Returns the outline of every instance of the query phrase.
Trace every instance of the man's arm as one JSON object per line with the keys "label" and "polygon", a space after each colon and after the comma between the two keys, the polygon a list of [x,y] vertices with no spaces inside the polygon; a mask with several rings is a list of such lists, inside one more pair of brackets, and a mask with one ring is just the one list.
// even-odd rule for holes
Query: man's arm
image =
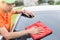
{"label": "man's arm", "polygon": [[17,38],[30,33],[34,34],[40,32],[40,29],[38,28],[34,28],[27,30],[23,30],[19,32],[8,32],[5,27],[1,27],[3,28],[0,28],[0,32],[3,37],[4,35],[4,38],[9,39]]}
{"label": "man's arm", "polygon": [[1,27],[3,28],[0,28],[0,32],[3,37],[4,35],[4,38],[9,39],[20,37],[24,35],[29,33],[28,30],[24,30],[19,32],[8,32],[5,27]]}
{"label": "man's arm", "polygon": [[25,10],[20,11],[22,10],[17,10],[16,9],[15,14],[21,14],[21,12],[23,16],[31,18],[35,16],[34,15],[32,12]]}

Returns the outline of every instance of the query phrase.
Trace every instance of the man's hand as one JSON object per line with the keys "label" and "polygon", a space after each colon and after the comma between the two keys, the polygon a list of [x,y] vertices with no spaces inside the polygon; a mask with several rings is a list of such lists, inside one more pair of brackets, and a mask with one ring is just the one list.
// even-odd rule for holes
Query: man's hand
{"label": "man's hand", "polygon": [[38,33],[43,32],[41,28],[34,27],[28,30],[30,32],[28,33],[34,34]]}
{"label": "man's hand", "polygon": [[31,18],[34,17],[33,13],[29,11],[25,10],[22,11],[22,12],[24,16]]}

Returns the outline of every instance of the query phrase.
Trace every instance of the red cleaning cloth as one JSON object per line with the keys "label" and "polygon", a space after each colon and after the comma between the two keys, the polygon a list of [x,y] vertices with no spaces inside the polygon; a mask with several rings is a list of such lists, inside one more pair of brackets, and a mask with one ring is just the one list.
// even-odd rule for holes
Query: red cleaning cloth
{"label": "red cleaning cloth", "polygon": [[41,30],[39,31],[42,31],[36,34],[30,34],[30,35],[33,39],[34,40],[38,40],[52,33],[52,30],[42,23],[43,22],[38,21],[37,22],[31,25],[26,27],[25,29],[27,30],[32,28],[33,27],[40,28]]}

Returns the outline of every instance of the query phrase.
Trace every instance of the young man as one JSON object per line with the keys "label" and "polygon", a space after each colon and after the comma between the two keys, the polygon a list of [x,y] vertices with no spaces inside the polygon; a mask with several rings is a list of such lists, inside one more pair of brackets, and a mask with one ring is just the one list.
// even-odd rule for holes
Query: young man
{"label": "young man", "polygon": [[31,12],[24,10],[25,11],[15,10],[14,12],[13,7],[16,5],[14,4],[16,0],[0,0],[0,35],[1,35],[7,40],[14,38],[17,38],[22,36],[26,34],[32,33],[33,34],[38,33],[40,29],[38,28],[34,28],[27,30],[23,30],[19,32],[10,32],[11,17],[12,15],[17,12],[17,13],[21,13],[20,12],[24,14],[29,17],[29,15],[34,16]]}

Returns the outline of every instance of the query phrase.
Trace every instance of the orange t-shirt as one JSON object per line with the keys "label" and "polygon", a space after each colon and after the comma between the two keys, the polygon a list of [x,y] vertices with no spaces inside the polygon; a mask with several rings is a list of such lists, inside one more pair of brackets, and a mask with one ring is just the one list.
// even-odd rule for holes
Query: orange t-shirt
{"label": "orange t-shirt", "polygon": [[15,11],[8,12],[10,13],[5,13],[1,8],[0,11],[0,28],[3,27],[4,27],[9,31],[10,31],[10,27],[11,21],[11,17],[14,12]]}

